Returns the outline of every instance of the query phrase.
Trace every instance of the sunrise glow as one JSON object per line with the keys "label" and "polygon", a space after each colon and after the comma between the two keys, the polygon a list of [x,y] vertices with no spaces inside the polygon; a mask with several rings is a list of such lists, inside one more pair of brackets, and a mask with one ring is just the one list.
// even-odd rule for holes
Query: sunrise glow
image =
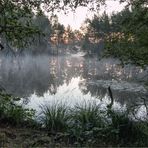
{"label": "sunrise glow", "polygon": [[[64,14],[64,12],[58,13],[59,22],[65,26],[66,26],[70,25],[73,30],[75,29],[79,29],[82,25],[86,18],[91,18],[94,14],[94,12],[90,12],[87,8],[83,7],[80,7],[76,9],[75,13],[73,12],[69,12],[68,14]],[[115,1],[107,1],[106,4],[106,6],[102,6],[99,13],[102,14],[105,10],[107,14],[111,14],[113,12],[118,12],[122,10],[124,8],[125,4],[125,3],[120,4],[119,2]]]}

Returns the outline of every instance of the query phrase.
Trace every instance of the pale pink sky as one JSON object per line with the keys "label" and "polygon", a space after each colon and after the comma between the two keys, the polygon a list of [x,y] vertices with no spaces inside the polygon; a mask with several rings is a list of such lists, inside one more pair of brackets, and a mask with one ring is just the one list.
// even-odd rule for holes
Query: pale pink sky
{"label": "pale pink sky", "polygon": [[[66,26],[70,25],[74,31],[74,29],[79,29],[85,20],[86,18],[90,18],[92,17],[94,13],[93,12],[89,12],[87,8],[82,7],[78,7],[80,8],[77,8],[75,13],[71,12],[70,12],[66,15],[63,13],[58,13],[59,21],[59,22],[65,26]],[[126,3],[122,4],[119,4],[119,2],[110,0],[109,0],[106,2],[107,6],[105,7],[101,7],[100,12],[100,14],[104,12],[105,9],[107,13],[110,14],[114,11],[115,12],[121,11],[124,8],[125,4]]]}

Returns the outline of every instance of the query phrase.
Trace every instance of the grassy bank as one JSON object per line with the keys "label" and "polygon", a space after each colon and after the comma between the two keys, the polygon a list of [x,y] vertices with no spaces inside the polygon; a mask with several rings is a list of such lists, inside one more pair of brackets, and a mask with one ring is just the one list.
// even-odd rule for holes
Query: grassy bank
{"label": "grassy bank", "polygon": [[37,117],[39,122],[37,123],[35,119],[35,111],[27,109],[17,103],[18,98],[15,98],[10,95],[7,95],[1,92],[0,97],[0,127],[0,147],[4,146],[5,144],[9,147],[13,146],[14,147],[18,147],[21,143],[23,147],[37,147],[60,146],[74,146],[79,147],[86,146],[90,147],[103,146],[148,146],[148,122],[146,119],[145,121],[133,120],[131,118],[127,112],[115,111],[109,107],[106,107],[106,109],[101,109],[100,105],[99,105],[94,102],[88,103],[78,104],[71,108],[62,103],[58,102],[51,105],[41,106],[42,113]]}
{"label": "grassy bank", "polygon": [[43,123],[42,123],[48,131],[55,133],[60,132],[65,133],[65,135],[64,139],[66,138],[70,144],[80,146],[148,146],[148,122],[146,121],[135,121],[130,118],[127,113],[128,112],[116,112],[110,109],[102,110],[101,111],[100,106],[95,103],[85,103],[83,104],[74,106],[73,108],[69,108],[64,105],[59,104],[59,105],[46,106],[43,110]]}

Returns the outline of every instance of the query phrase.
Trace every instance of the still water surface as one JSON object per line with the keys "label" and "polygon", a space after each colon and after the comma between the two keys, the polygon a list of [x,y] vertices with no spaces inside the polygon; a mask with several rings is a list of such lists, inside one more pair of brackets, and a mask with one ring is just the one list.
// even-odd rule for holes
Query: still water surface
{"label": "still water surface", "polygon": [[108,87],[111,86],[111,87],[115,101],[114,104],[114,108],[118,109],[123,110],[127,107],[133,106],[138,104],[137,114],[146,114],[146,108],[143,102],[143,97],[148,103],[147,96],[148,92],[142,83],[143,79],[148,79],[147,73],[146,69],[145,71],[140,68],[129,65],[123,68],[116,59],[105,59],[99,60],[95,57],[89,58],[85,58],[80,55],[56,56],[45,56],[36,56],[14,57],[16,58],[0,56],[0,83],[2,87],[6,89],[7,92],[19,97],[23,98],[23,102],[29,107],[39,110],[39,105],[43,104],[47,104],[57,100],[65,102],[68,106],[72,106],[76,103],[83,101],[96,100],[103,105],[106,105],[110,103],[110,98],[108,94]]}

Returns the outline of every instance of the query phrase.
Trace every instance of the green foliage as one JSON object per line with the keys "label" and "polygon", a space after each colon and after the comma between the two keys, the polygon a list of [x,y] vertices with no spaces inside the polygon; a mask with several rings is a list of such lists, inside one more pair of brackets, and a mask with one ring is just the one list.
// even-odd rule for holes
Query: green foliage
{"label": "green foliage", "polygon": [[108,134],[107,139],[108,139],[114,143],[111,143],[117,145],[122,146],[141,146],[147,146],[148,144],[146,139],[148,138],[147,127],[148,129],[148,122],[146,121],[133,121],[133,119],[130,119],[130,118],[127,112],[116,112],[112,110],[109,115],[110,119],[111,117],[111,122],[108,127]]}
{"label": "green foliage", "polygon": [[130,12],[129,9],[126,9],[121,12],[117,14],[112,16],[113,24],[116,26],[118,26],[114,24],[116,24],[120,25],[119,30],[123,35],[123,37],[120,37],[120,39],[118,35],[115,39],[109,41],[108,40],[106,45],[107,51],[108,54],[120,58],[124,63],[128,63],[130,62],[143,67],[146,65],[148,65],[148,46],[147,42],[148,38],[148,13],[148,9],[144,3],[139,3],[139,1],[137,0],[132,4],[132,8]]}
{"label": "green foliage", "polygon": [[31,4],[30,2],[24,1],[24,3],[18,1],[14,1],[8,0],[6,1],[1,1],[0,12],[0,36],[3,40],[4,39],[9,42],[9,43],[15,47],[19,47],[26,46],[28,40],[35,34],[40,34],[40,32],[37,27],[33,27],[31,20],[32,16],[33,16],[32,9],[35,8],[35,4]]}
{"label": "green foliage", "polygon": [[129,117],[129,116],[128,112],[113,111],[112,109],[102,110],[101,107],[94,102],[84,102],[82,105],[78,104],[73,107],[68,109],[65,105],[56,104],[48,106],[42,106],[42,116],[41,121],[49,131],[56,132],[61,132],[66,133],[70,136],[68,137],[67,137],[69,142],[78,146],[104,146],[108,145],[115,146],[148,146],[147,140],[148,136],[148,122],[146,121],[135,121]]}
{"label": "green foliage", "polygon": [[[39,15],[43,15],[43,9],[47,12],[52,12],[52,14],[55,10],[60,11],[62,10],[66,12],[70,9],[74,10],[75,9],[80,6],[85,6],[85,7],[92,3],[96,3],[98,9],[101,3],[102,5],[104,2],[104,0],[86,0],[88,1],[81,0],[83,1],[75,0],[70,1],[64,0],[60,1],[54,0],[41,0],[43,1],[29,0],[31,1],[26,0],[22,1],[23,0],[0,0],[0,38],[4,39],[7,42],[14,47],[18,47],[18,48],[26,46],[30,43],[32,42],[32,37],[34,37],[34,35],[38,35],[42,34],[38,27],[34,26],[32,22],[32,19],[35,14]],[[3,48],[4,44],[3,46],[0,42],[0,47]]]}
{"label": "green foliage", "polygon": [[85,102],[84,104],[73,106],[75,107],[71,109],[71,113],[70,115],[71,119],[69,125],[69,130],[70,134],[77,142],[82,144],[83,145],[84,143],[89,145],[90,144],[96,143],[98,141],[97,139],[99,136],[98,131],[101,135],[101,131],[105,128],[106,122],[104,115],[105,117],[105,115],[103,111],[101,111],[99,105],[93,102],[94,103],[87,103]]}
{"label": "green foliage", "polygon": [[43,14],[39,14],[41,15],[37,15],[32,18],[32,22],[33,26],[34,26],[40,30],[41,34],[35,36],[35,34],[31,39],[30,37],[29,41],[32,40],[32,41],[29,46],[26,47],[25,50],[24,49],[23,47],[22,49],[23,51],[29,50],[28,51],[28,52],[34,55],[37,54],[49,54],[51,50],[50,46],[49,39],[52,33],[52,29],[53,29],[51,22],[48,18],[48,17]]}
{"label": "green foliage", "polygon": [[67,122],[69,117],[68,112],[68,111],[67,107],[63,104],[55,103],[57,104],[53,104],[48,106],[41,106],[42,112],[41,111],[42,116],[40,120],[41,120],[41,124],[42,122],[43,124],[49,131],[54,132],[58,132],[65,131],[67,128]]}
{"label": "green foliage", "polygon": [[58,20],[58,16],[56,15],[52,15],[50,19],[51,23],[52,23],[51,36],[56,36],[57,38],[57,44],[61,43],[63,37],[64,31],[65,33],[65,29],[64,25],[60,24]]}
{"label": "green foliage", "polygon": [[16,102],[20,99],[17,98],[14,98],[14,97],[3,92],[1,92],[0,95],[0,120],[1,124],[7,124],[19,126],[27,126],[25,125],[32,123],[36,123],[32,120],[35,120],[33,119],[35,115],[35,111],[31,109],[23,108],[24,107],[20,105]]}
{"label": "green foliage", "polygon": [[89,40],[88,37],[87,33],[84,37],[82,45],[82,50],[86,52],[87,52],[88,55],[92,50],[92,45]]}
{"label": "green foliage", "polygon": [[88,27],[91,32],[95,31],[94,32],[95,37],[98,37],[103,39],[105,43],[105,56],[112,56],[118,58],[122,61],[123,64],[132,63],[143,67],[147,65],[148,65],[148,35],[148,2],[145,0],[140,1],[140,0],[129,1],[125,0],[126,1],[130,4],[126,6],[122,11],[115,14],[114,12],[111,16],[110,18],[105,12],[102,16],[96,15],[92,18],[94,19],[86,21],[89,23],[89,27]]}
{"label": "green foliage", "polygon": [[93,32],[95,33],[93,34],[97,37],[104,37],[105,35],[106,34],[110,32],[111,29],[109,17],[105,12],[100,16],[94,15],[93,19],[92,20],[88,19],[86,20],[86,24],[87,23],[89,24],[88,29],[88,31]]}
{"label": "green foliage", "polygon": [[[58,103],[47,106],[41,106],[42,112],[40,120],[45,129],[47,129],[49,133],[53,134],[57,134],[55,138],[61,138],[57,135],[60,131],[62,138],[66,138],[65,140],[70,144],[80,146],[109,146],[107,145],[116,146],[148,146],[148,120],[142,121],[136,121],[129,117],[128,112],[121,112],[106,108],[106,110],[102,110],[101,107],[94,102],[89,103],[84,102],[82,105],[78,104],[71,108],[69,108],[64,104],[60,104]],[[34,125],[31,123],[35,123],[34,119],[35,115],[33,110],[25,109],[20,105],[14,102],[20,100],[17,98],[15,98],[2,92],[0,94],[0,120],[1,124],[19,126]]]}

